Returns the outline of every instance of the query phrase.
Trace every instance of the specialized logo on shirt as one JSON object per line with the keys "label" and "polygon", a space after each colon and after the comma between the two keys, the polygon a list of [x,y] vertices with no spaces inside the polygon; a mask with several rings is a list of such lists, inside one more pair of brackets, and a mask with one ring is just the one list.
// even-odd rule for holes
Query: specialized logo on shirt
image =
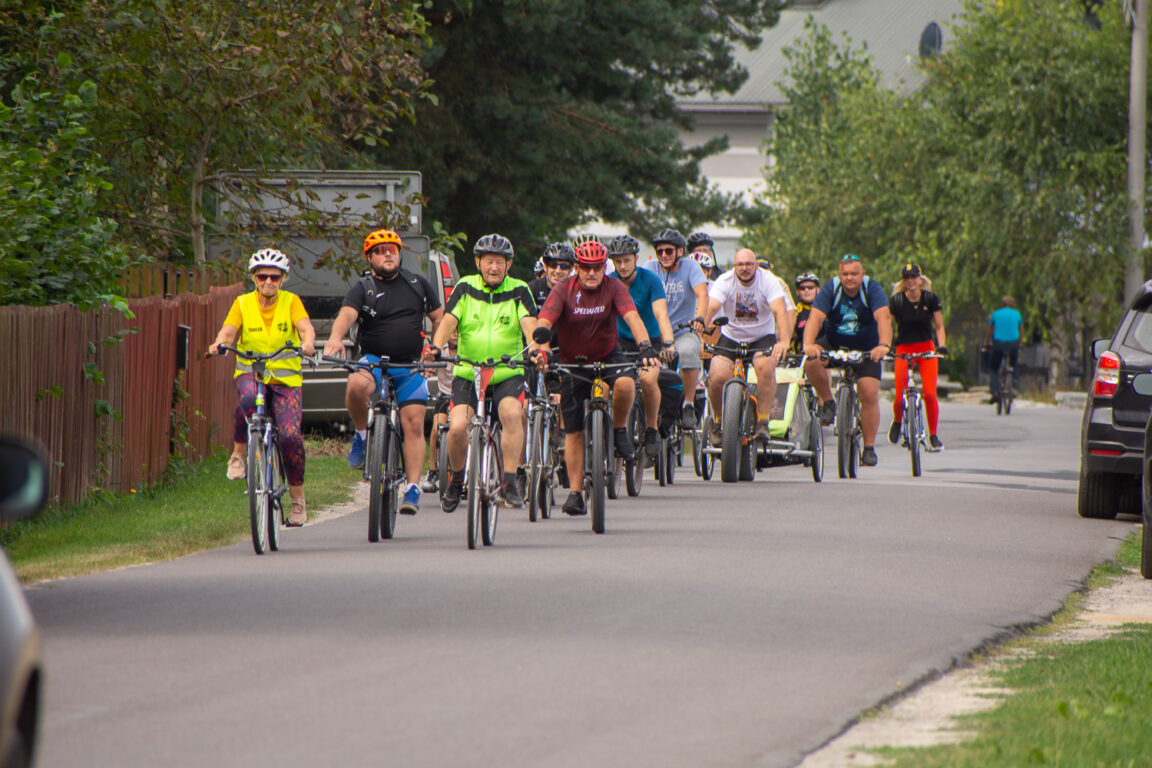
{"label": "specialized logo on shirt", "polygon": [[586,307],[577,307],[579,306],[573,308],[573,315],[594,315],[603,313],[608,309],[604,306]]}

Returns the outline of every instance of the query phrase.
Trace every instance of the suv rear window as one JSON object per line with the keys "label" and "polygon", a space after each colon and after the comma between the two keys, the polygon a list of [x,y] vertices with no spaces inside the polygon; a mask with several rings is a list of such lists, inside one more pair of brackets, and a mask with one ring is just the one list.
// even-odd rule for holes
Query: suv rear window
{"label": "suv rear window", "polygon": [[1146,306],[1133,309],[1130,323],[1120,345],[1124,350],[1135,350],[1147,355],[1152,355],[1152,304]]}

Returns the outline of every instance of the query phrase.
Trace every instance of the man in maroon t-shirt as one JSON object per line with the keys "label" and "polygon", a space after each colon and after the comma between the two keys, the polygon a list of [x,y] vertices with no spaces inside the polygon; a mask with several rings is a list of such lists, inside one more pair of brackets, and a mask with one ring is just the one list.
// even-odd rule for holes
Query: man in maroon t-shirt
{"label": "man in maroon t-shirt", "polygon": [[[539,327],[556,329],[561,362],[575,364],[586,362],[625,363],[629,362],[617,347],[617,316],[621,317],[633,333],[642,356],[656,359],[648,334],[625,285],[617,279],[605,277],[607,250],[599,241],[589,240],[576,246],[577,274],[553,288],[538,315]],[[571,515],[586,515],[586,507],[582,496],[584,457],[584,401],[590,397],[591,383],[571,376],[563,376],[561,390],[561,407],[566,438],[565,457],[570,494],[563,506],[564,512]],[[603,377],[612,386],[614,439],[617,454],[630,463],[633,459],[632,445],[627,433],[626,424],[635,396],[635,369],[618,369]]]}

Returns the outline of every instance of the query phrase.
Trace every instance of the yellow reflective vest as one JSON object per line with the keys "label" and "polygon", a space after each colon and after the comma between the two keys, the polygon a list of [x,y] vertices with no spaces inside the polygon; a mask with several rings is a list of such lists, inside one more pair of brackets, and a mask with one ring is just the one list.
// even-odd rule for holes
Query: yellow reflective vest
{"label": "yellow reflective vest", "polygon": [[[259,303],[259,292],[255,291],[242,295],[239,299],[242,322],[240,339],[237,348],[249,352],[268,354],[278,350],[289,340],[298,346],[300,342],[299,335],[291,320],[291,306],[294,295],[284,290],[279,291],[271,327],[266,327]],[[301,358],[295,356],[282,360],[268,361],[267,366],[272,382],[297,388],[302,385]],[[251,362],[238,357],[234,378],[251,372]]]}

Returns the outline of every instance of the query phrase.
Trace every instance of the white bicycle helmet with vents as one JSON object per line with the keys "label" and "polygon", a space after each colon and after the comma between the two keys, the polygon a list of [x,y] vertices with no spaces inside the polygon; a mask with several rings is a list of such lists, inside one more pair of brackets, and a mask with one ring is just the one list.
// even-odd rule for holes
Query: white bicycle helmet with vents
{"label": "white bicycle helmet with vents", "polygon": [[288,257],[279,250],[271,248],[265,248],[253,253],[248,263],[248,271],[251,272],[260,267],[273,267],[279,269],[286,275],[290,272],[291,267]]}

